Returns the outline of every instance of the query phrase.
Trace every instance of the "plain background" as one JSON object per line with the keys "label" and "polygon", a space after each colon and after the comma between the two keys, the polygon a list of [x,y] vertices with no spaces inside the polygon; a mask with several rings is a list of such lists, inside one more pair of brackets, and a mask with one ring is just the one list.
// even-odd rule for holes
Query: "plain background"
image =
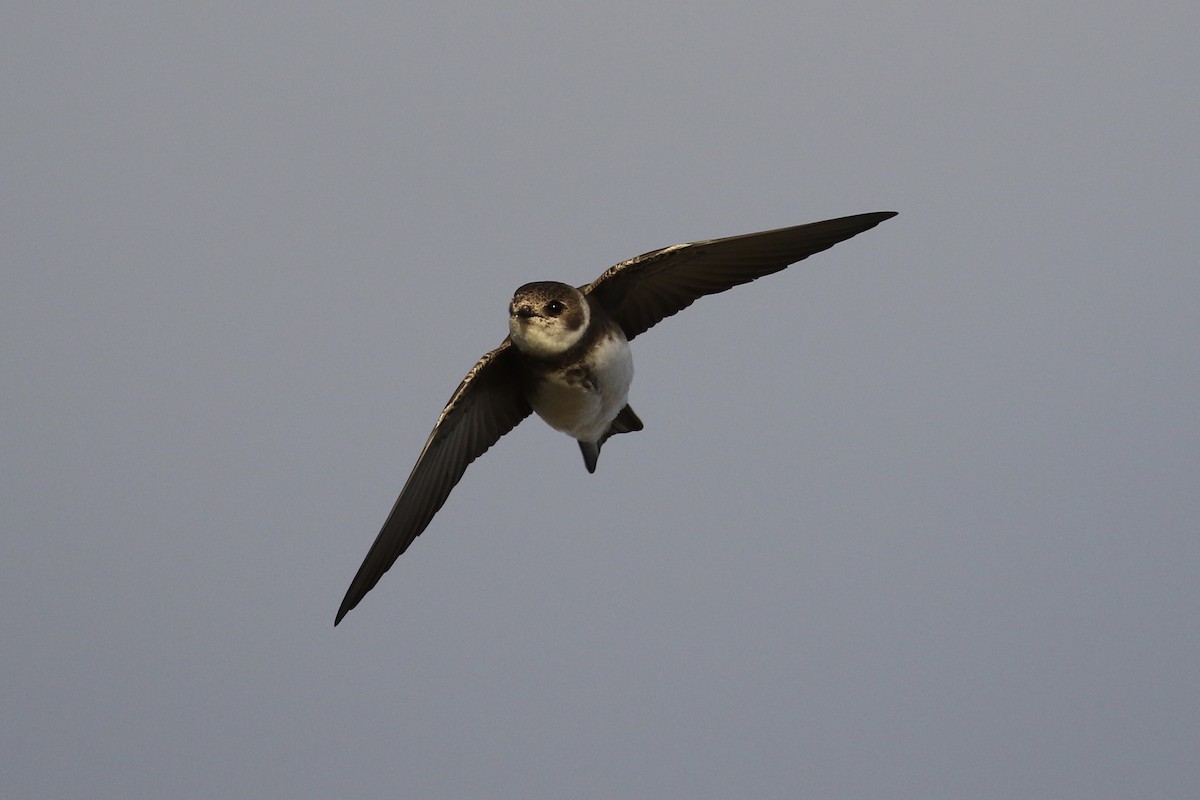
{"label": "plain background", "polygon": [[[17,3],[0,12],[2,223],[0,426],[0,792],[4,797],[1193,798],[1200,783],[1200,225],[1200,14],[1194,2],[1036,2],[977,5],[950,2],[366,4],[264,3]],[[700,303],[636,340],[633,402],[647,430],[613,440],[590,477],[573,442],[532,420],[475,463],[427,532],[336,631],[332,616],[444,402],[475,359],[502,339],[511,290],[531,279],[587,282],[610,264],[657,247],[881,209],[901,216],[781,274]]]}

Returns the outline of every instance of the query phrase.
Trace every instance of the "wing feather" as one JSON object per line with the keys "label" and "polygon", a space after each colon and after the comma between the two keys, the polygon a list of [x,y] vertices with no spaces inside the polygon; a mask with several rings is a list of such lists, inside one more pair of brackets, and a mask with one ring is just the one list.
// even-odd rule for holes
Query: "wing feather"
{"label": "wing feather", "polygon": [[865,231],[894,216],[897,212],[875,212],[738,236],[675,245],[646,253],[612,267],[590,284],[582,288],[585,294],[593,295],[621,326],[630,340],[659,322],[685,308],[701,297],[719,292],[781,270],[794,263]]}
{"label": "wing feather", "polygon": [[511,342],[507,340],[497,348],[484,355],[467,374],[443,410],[393,508],[352,582],[336,615],[335,626],[370,591],[396,560],[424,530],[463,475],[468,465],[532,412],[519,384],[518,368]]}

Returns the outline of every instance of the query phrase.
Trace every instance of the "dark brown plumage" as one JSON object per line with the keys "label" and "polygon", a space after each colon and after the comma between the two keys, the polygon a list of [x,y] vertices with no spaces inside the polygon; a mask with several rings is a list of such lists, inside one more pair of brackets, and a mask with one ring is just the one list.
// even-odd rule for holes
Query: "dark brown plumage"
{"label": "dark brown plumage", "polygon": [[[615,265],[580,290],[621,327],[628,341],[704,296],[768,275],[869,229],[894,216],[896,212],[877,212],[726,238],[689,243],[656,250]],[[336,615],[335,625],[354,608],[425,528],[470,464],[532,412],[524,387],[523,355],[507,340],[481,358],[468,373],[443,410],[389,516],[355,576]],[[639,430],[642,424],[627,406],[629,416],[616,432]],[[600,449],[597,445],[587,466],[592,471]],[[585,462],[590,453],[584,446]]]}

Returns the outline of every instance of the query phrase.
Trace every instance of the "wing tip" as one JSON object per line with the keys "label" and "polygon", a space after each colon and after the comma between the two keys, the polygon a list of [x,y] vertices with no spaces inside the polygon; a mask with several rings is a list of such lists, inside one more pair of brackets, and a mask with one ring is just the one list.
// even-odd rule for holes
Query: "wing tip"
{"label": "wing tip", "polygon": [[898,211],[881,211],[879,212],[869,212],[852,216],[846,219],[858,219],[868,224],[868,227],[873,227],[881,223],[898,215]]}
{"label": "wing tip", "polygon": [[844,241],[865,232],[898,215],[897,211],[882,211],[878,212],[869,212],[831,219],[811,224],[815,226],[830,226],[830,230],[840,230],[843,236],[839,241]]}
{"label": "wing tip", "polygon": [[342,620],[354,607],[358,603],[351,604],[349,601],[349,596],[343,602],[335,617],[334,626],[335,628]]}

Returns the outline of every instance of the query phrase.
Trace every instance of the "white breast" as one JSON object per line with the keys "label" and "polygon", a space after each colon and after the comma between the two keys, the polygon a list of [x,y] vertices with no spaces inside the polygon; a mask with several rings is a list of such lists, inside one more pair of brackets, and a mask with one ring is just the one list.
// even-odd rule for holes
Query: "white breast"
{"label": "white breast", "polygon": [[618,329],[599,342],[581,368],[566,369],[546,375],[534,391],[530,401],[534,411],[550,426],[581,441],[594,442],[599,440],[628,401],[628,392],[633,376],[632,356],[627,340]]}

